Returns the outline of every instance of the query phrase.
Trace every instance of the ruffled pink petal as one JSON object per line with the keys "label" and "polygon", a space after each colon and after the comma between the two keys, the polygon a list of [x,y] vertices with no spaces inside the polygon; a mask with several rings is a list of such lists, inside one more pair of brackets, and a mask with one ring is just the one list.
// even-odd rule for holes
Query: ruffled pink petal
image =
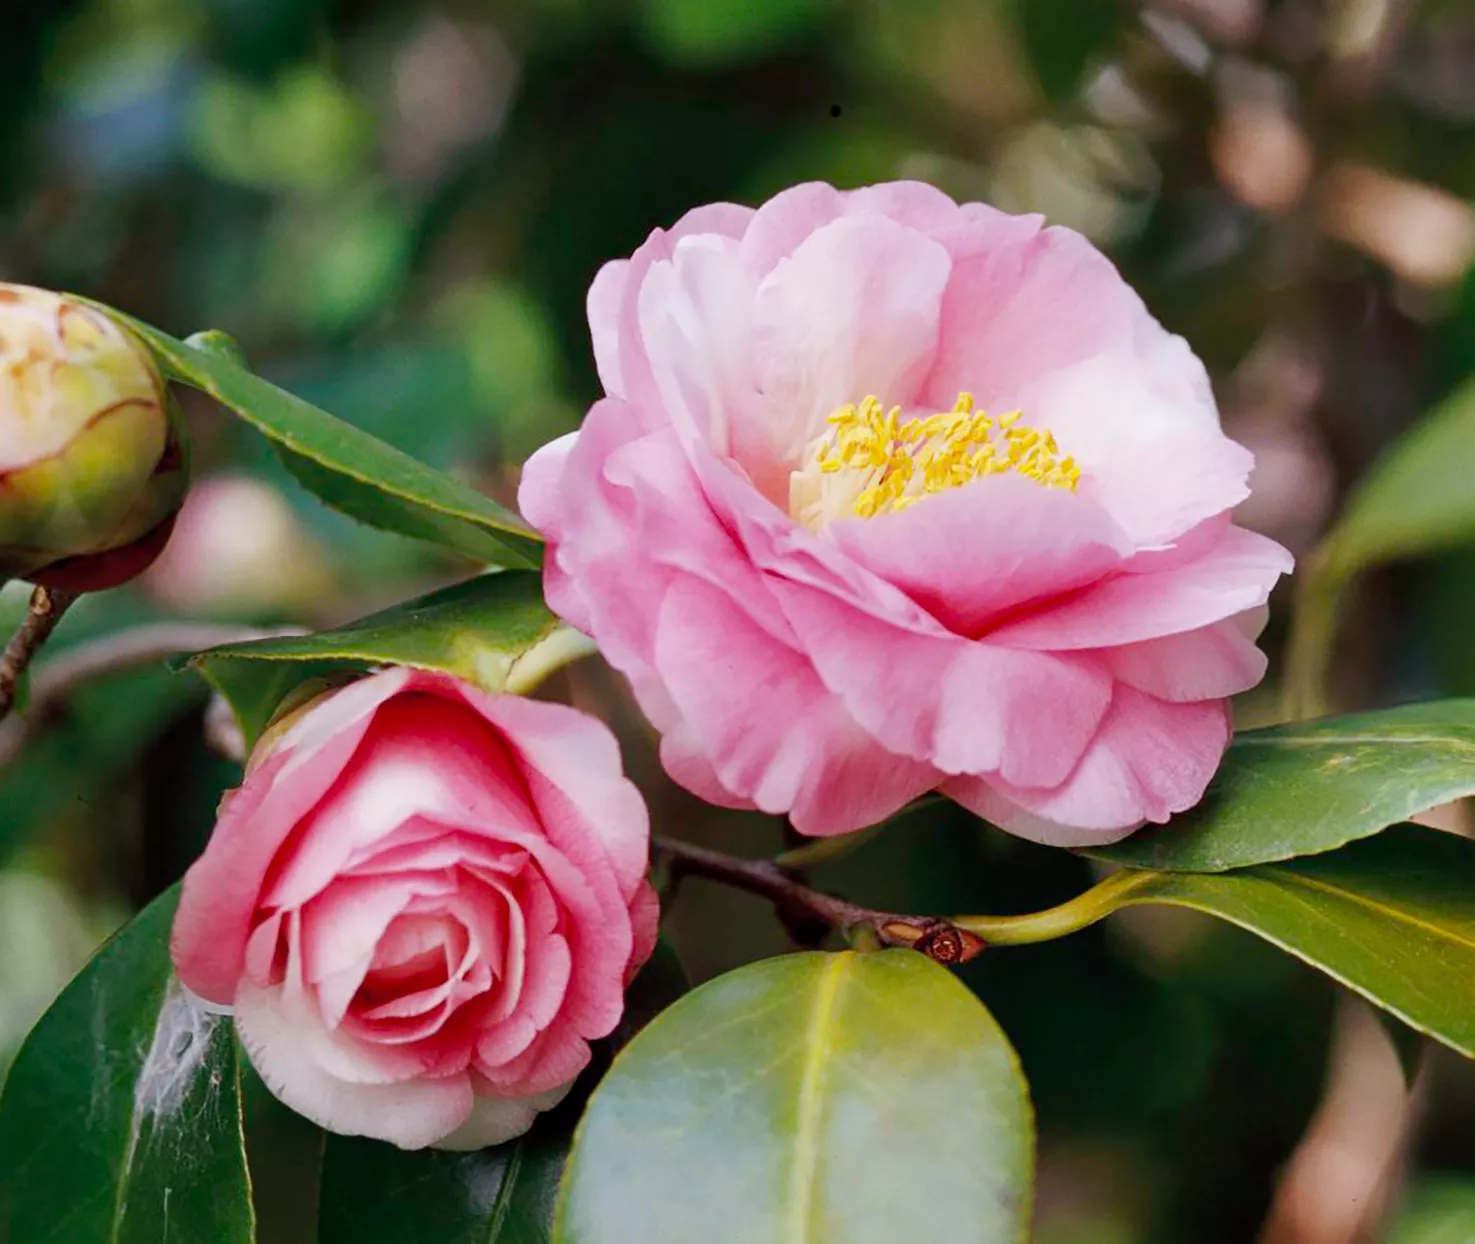
{"label": "ruffled pink petal", "polygon": [[622,896],[628,899],[643,881],[648,865],[649,815],[638,790],[624,775],[618,743],[609,728],[597,719],[567,706],[508,696],[478,698],[480,711],[503,732],[520,763],[520,770],[548,836],[579,867],[586,863],[590,845],[598,848],[614,870]]}
{"label": "ruffled pink petal", "polygon": [[1063,779],[1097,730],[1111,697],[1109,677],[1092,661],[1049,653],[1014,651],[945,634],[925,635],[904,630],[829,594],[798,584],[775,582],[775,587],[823,683],[843,702],[855,720],[884,747],[951,774],[1001,771],[1017,781],[1046,784]]}
{"label": "ruffled pink petal", "polygon": [[476,1071],[494,1091],[520,1096],[547,1092],[576,1078],[591,1061],[592,1053],[589,1043],[573,1024],[562,1018],[538,1034],[533,1043],[520,1055],[504,1063],[490,1065],[477,1060]]}
{"label": "ruffled pink petal", "polygon": [[620,316],[625,303],[631,266],[630,261],[621,259],[605,263],[597,272],[587,295],[586,307],[597,371],[605,392],[617,398],[623,394],[620,354]]}
{"label": "ruffled pink petal", "polygon": [[985,214],[969,237],[955,233],[950,246],[957,258],[944,300],[939,349],[925,389],[927,401],[938,409],[948,410],[959,392],[971,392],[985,408],[1002,411],[1024,404],[1042,378],[1102,353],[1122,353],[1175,375],[1161,381],[1164,397],[1190,400],[1182,418],[1218,427],[1202,366],[1188,351],[1175,349],[1109,260],[1076,232],[1059,226],[1039,230],[1030,217],[1010,225]]}
{"label": "ruffled pink petal", "polygon": [[304,981],[319,986],[326,1026],[336,1028],[370,967],[375,951],[391,924],[404,912],[413,898],[429,895],[443,897],[453,890],[455,881],[442,874],[419,874],[368,878],[340,878],[305,906],[301,914]]}
{"label": "ruffled pink petal", "polygon": [[1230,526],[1208,551],[1191,563],[1143,573],[1123,574],[1104,580],[1067,601],[1007,623],[990,633],[990,642],[1002,646],[1054,651],[1105,648],[1196,630],[1263,604],[1277,579],[1292,568],[1292,559],[1283,548],[1263,536]]}
{"label": "ruffled pink petal", "polygon": [[[468,1074],[437,1078],[342,1078],[320,1056],[337,1043],[347,1048],[350,1039],[333,1037],[310,1009],[286,1006],[281,986],[263,990],[244,986],[236,1003],[236,1026],[253,1065],[275,1095],[293,1109],[324,1128],[341,1134],[369,1136],[409,1149],[424,1148],[457,1131],[471,1115],[474,1098]],[[354,1057],[366,1067],[394,1054],[380,1046],[357,1050]]]}
{"label": "ruffled pink petal", "polygon": [[1104,650],[1099,656],[1114,679],[1164,701],[1179,702],[1227,698],[1256,686],[1264,676],[1268,660],[1247,632],[1240,616],[1204,628]]}
{"label": "ruffled pink petal", "polygon": [[524,1053],[536,1037],[558,1016],[573,974],[573,957],[568,942],[561,936],[550,933],[529,947],[526,984],[521,1005],[511,1016],[492,1025],[477,1036],[476,1063],[479,1069],[503,1067]]}
{"label": "ruffled pink petal", "polygon": [[944,785],[944,793],[1015,834],[1057,846],[1100,845],[1121,839],[1145,821],[1161,823],[1198,802],[1221,759],[1232,732],[1225,702],[1170,704],[1119,684],[1101,729],[1068,779],[1050,790],[1014,786],[997,778],[958,778]]}
{"label": "ruffled pink petal", "polygon": [[850,718],[838,698],[826,692],[808,661],[744,620],[728,598],[707,585],[688,579],[671,586],[661,606],[656,660],[689,729],[683,736],[668,736],[663,757],[684,738],[699,747],[724,786],[769,812],[788,812],[796,828],[807,834],[839,834],[879,821],[937,783],[939,775],[931,765],[888,753]]}
{"label": "ruffled pink petal", "polygon": [[947,195],[924,182],[899,181],[842,192],[823,182],[804,183],[783,191],[759,207],[742,235],[740,255],[745,266],[760,277],[768,274],[777,264],[792,254],[809,236],[840,217],[883,217],[912,229],[929,233],[945,231],[954,226],[969,208],[959,208]]}
{"label": "ruffled pink petal", "polygon": [[659,897],[654,887],[646,879],[642,881],[631,898],[629,907],[633,942],[630,961],[626,970],[626,985],[632,980],[654,952],[658,941],[661,912]]}
{"label": "ruffled pink petal", "polygon": [[997,475],[931,497],[900,512],[834,522],[826,531],[840,549],[877,575],[900,588],[954,633],[975,637],[1010,613],[1094,582],[1122,564],[1133,552],[1132,544],[1102,509],[1084,498],[1011,475]]}
{"label": "ruffled pink petal", "polygon": [[1024,400],[1031,423],[1052,430],[1063,453],[1074,457],[1084,472],[1079,492],[1102,505],[1140,548],[1169,546],[1196,525],[1228,511],[1249,495],[1248,479],[1254,455],[1220,433],[1212,409],[1163,398],[1152,386],[1154,376],[1131,354],[1103,354],[1042,379],[1025,392]]}
{"label": "ruffled pink petal", "polygon": [[887,404],[908,403],[931,365],[936,348],[942,296],[952,264],[946,250],[925,235],[877,216],[841,218],[810,236],[762,281],[755,298],[753,340],[754,377],[768,404],[772,442],[779,461],[797,466],[808,441],[823,431],[826,417],[839,406],[874,394]]}
{"label": "ruffled pink petal", "polygon": [[208,847],[186,875],[171,937],[171,955],[180,978],[195,994],[221,1005],[230,1005],[242,969],[258,897],[269,867],[283,843],[340,777],[367,732],[374,713],[384,701],[395,695],[408,679],[407,671],[390,670],[347,687],[315,705],[279,740],[273,753],[254,767],[240,789],[227,798]]}
{"label": "ruffled pink petal", "polygon": [[478,1092],[469,1117],[456,1131],[434,1143],[436,1149],[457,1152],[468,1152],[502,1144],[523,1134],[532,1126],[538,1114],[559,1104],[573,1086],[572,1080],[547,1092],[520,1097],[504,1097]]}
{"label": "ruffled pink petal", "polygon": [[487,825],[513,824],[529,829],[534,823],[521,795],[520,780],[480,714],[462,700],[456,680],[417,672],[403,681],[401,693],[380,708],[356,756],[330,794],[323,798],[303,825],[293,849],[278,862],[260,901],[270,906],[299,907],[338,876],[356,854],[381,841],[414,816],[458,818],[476,812]]}
{"label": "ruffled pink petal", "polygon": [[[741,237],[753,214],[751,209],[728,204],[711,204],[692,210],[668,231],[656,229],[631,257],[622,284],[622,302],[614,319],[618,333],[617,343],[606,339],[597,349],[606,360],[610,374],[618,378],[620,389],[608,395],[627,399],[637,408],[649,429],[666,422],[641,335],[639,319],[639,293],[652,266],[671,257],[674,246],[683,238],[705,235],[732,238]],[[609,303],[602,307],[604,325],[609,323]],[[618,362],[612,360],[617,350]]]}

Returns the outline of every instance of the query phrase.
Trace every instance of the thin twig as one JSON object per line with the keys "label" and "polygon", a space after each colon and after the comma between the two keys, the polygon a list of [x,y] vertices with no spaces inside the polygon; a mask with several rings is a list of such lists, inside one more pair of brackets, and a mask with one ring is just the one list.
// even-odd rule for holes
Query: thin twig
{"label": "thin twig", "polygon": [[700,875],[769,899],[783,915],[822,922],[843,933],[852,943],[914,948],[941,963],[965,963],[984,949],[984,940],[944,919],[878,911],[809,888],[772,860],[744,860],[683,842],[657,838],[654,849],[674,877],[684,874]]}
{"label": "thin twig", "polygon": [[55,721],[77,690],[91,681],[157,662],[173,655],[222,645],[300,633],[298,629],[263,629],[238,626],[172,622],[147,625],[122,631],[75,647],[36,668],[27,713],[0,724],[0,769],[14,760],[31,736]]}
{"label": "thin twig", "polygon": [[20,680],[36,654],[54,630],[77,594],[37,586],[32,593],[25,618],[0,655],[0,721],[8,715],[15,703]]}

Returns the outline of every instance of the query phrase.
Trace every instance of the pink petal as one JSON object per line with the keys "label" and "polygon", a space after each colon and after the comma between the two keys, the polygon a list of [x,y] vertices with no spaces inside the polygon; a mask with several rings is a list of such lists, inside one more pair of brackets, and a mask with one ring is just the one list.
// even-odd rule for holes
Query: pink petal
{"label": "pink petal", "polygon": [[187,872],[171,938],[171,956],[181,980],[200,997],[229,1006],[243,968],[252,920],[267,871],[283,843],[338,779],[359,746],[379,705],[396,694],[409,677],[404,670],[390,670],[349,686],[313,706],[277,743],[274,751],[248,774],[241,788],[227,799],[206,851]]}
{"label": "pink petal", "polygon": [[754,305],[754,355],[757,384],[768,403],[775,449],[781,461],[797,466],[807,441],[823,431],[825,418],[839,406],[875,394],[886,404],[909,402],[930,366],[937,343],[941,301],[952,263],[945,249],[925,235],[880,217],[850,217],[833,222],[810,236],[761,282]]}
{"label": "pink petal", "polygon": [[[336,1041],[309,1010],[293,1010],[284,1005],[281,987],[264,990],[244,986],[236,1004],[236,1023],[253,1065],[274,1094],[294,1110],[328,1130],[347,1135],[364,1135],[410,1149],[423,1148],[455,1132],[471,1116],[474,1100],[469,1077],[465,1074],[442,1078],[412,1078],[403,1080],[343,1079],[318,1056]],[[378,1049],[357,1055],[364,1063],[385,1053]]]}
{"label": "pink petal", "polygon": [[[825,692],[807,659],[781,646],[745,620],[724,595],[692,579],[673,584],[662,603],[657,648],[658,665],[689,728],[688,737],[710,761],[722,784],[768,812],[788,812],[800,832],[814,834],[841,833],[879,821],[937,782],[939,776],[932,766],[889,754],[849,717],[838,698]],[[663,749],[663,760],[683,736],[670,735]]]}
{"label": "pink petal", "polygon": [[1002,646],[1053,651],[1111,647],[1196,630],[1263,604],[1276,580],[1291,569],[1291,558],[1280,546],[1262,536],[1231,526],[1207,552],[1192,562],[1157,571],[1119,575],[1105,580],[1062,603],[1004,624],[990,635],[990,642]]}
{"label": "pink petal", "polygon": [[576,1078],[591,1061],[592,1053],[588,1041],[567,1021],[561,1020],[539,1033],[530,1047],[520,1055],[504,1063],[493,1065],[477,1062],[476,1070],[494,1091],[519,1096],[548,1092]]}
{"label": "pink petal", "polygon": [[1204,628],[1103,650],[1100,657],[1114,679],[1162,700],[1176,702],[1220,699],[1241,693],[1257,685],[1264,676],[1268,660],[1241,625],[1240,616]]}
{"label": "pink petal", "polygon": [[611,396],[620,397],[623,392],[621,376],[620,347],[620,318],[627,295],[631,265],[630,260],[616,260],[605,263],[596,274],[588,292],[586,306],[597,370],[605,392]]}
{"label": "pink petal", "polygon": [[903,590],[949,629],[962,636],[976,636],[1010,612],[1092,583],[1117,567],[1134,551],[1130,542],[1102,509],[1083,498],[1011,475],[997,475],[931,497],[901,512],[837,521],[826,530],[840,549],[877,575]]}
{"label": "pink petal", "polygon": [[464,1124],[451,1134],[434,1143],[433,1148],[446,1151],[467,1152],[502,1144],[523,1134],[532,1126],[538,1114],[559,1104],[573,1086],[574,1080],[543,1093],[519,1097],[502,1097],[477,1093],[470,1115]]}
{"label": "pink petal", "polygon": [[[688,212],[670,231],[655,230],[629,260],[629,267],[624,276],[622,302],[615,317],[618,334],[617,343],[611,343],[606,335],[612,309],[608,290],[602,291],[601,326],[598,330],[605,338],[597,352],[607,361],[609,373],[619,380],[619,391],[607,391],[609,396],[629,399],[652,429],[663,423],[658,394],[641,336],[638,307],[641,289],[653,264],[670,258],[673,248],[682,238],[709,235],[732,238],[740,237],[752,216],[752,210],[729,204],[712,204]],[[617,349],[619,362],[612,361]]]}
{"label": "pink petal", "polygon": [[1218,766],[1230,737],[1229,714],[1223,701],[1171,705],[1119,684],[1101,730],[1067,780],[1051,790],[1017,787],[996,778],[958,778],[946,784],[944,793],[1010,832],[1055,846],[1100,845],[1121,839],[1145,821],[1162,822],[1197,803]]}
{"label": "pink petal", "polygon": [[1253,455],[1220,432],[1211,406],[1206,408],[1163,397],[1152,388],[1156,378],[1134,356],[1122,353],[1099,356],[1043,378],[1022,396],[1032,424],[1052,430],[1063,453],[1073,456],[1084,472],[1079,492],[1101,504],[1140,547],[1161,547],[1171,544],[1199,523],[1226,512],[1248,496]]}
{"label": "pink petal", "polygon": [[950,241],[956,260],[944,300],[940,345],[926,388],[927,401],[938,409],[949,410],[959,392],[971,392],[983,407],[1002,411],[1023,404],[1041,378],[1105,352],[1122,352],[1173,376],[1160,381],[1166,397],[1188,401],[1183,417],[1218,426],[1203,369],[1190,352],[1163,344],[1167,337],[1108,259],[1079,234],[1057,226],[1039,231],[1031,219],[1008,224],[988,214],[980,218],[967,254],[963,235]]}
{"label": "pink petal", "polygon": [[835,596],[810,587],[776,580],[774,586],[821,679],[866,731],[889,750],[927,762],[948,774],[1001,770],[1015,780],[1045,784],[1063,779],[1093,736],[1110,700],[1110,679],[1091,661],[1049,653],[1024,653],[946,634],[928,635],[911,632]]}
{"label": "pink petal", "polygon": [[583,857],[589,845],[598,845],[613,867],[622,894],[628,898],[642,882],[648,866],[649,816],[641,793],[624,775],[618,742],[608,727],[595,718],[570,707],[509,696],[478,698],[481,712],[504,733],[520,764],[521,773],[548,836],[571,860]]}
{"label": "pink petal", "polygon": [[303,825],[293,850],[279,861],[261,901],[276,907],[299,906],[343,871],[353,857],[381,841],[412,817],[457,817],[475,811],[489,824],[534,824],[521,795],[519,779],[481,716],[460,700],[456,680],[419,673],[406,677],[400,694],[381,707],[351,765]]}
{"label": "pink petal", "polygon": [[779,263],[791,255],[809,236],[840,217],[884,217],[912,229],[926,232],[945,231],[956,224],[973,205],[960,209],[947,195],[926,183],[899,181],[842,192],[823,182],[812,182],[795,186],[771,198],[758,209],[742,234],[740,254],[745,266],[760,277],[768,274]]}

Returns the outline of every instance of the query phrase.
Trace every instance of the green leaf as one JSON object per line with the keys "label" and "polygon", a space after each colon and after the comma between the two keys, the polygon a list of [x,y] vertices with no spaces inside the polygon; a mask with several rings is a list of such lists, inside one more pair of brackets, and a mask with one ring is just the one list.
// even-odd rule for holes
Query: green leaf
{"label": "green leaf", "polygon": [[1238,733],[1202,803],[1165,825],[1140,832],[1114,846],[1089,852],[1094,857],[1129,866],[1163,870],[1216,872],[1327,851],[1378,832],[1432,806],[1475,793],[1475,699],[1435,702]]}
{"label": "green leaf", "polygon": [[105,306],[98,308],[128,326],[150,346],[174,378],[208,393],[273,442],[299,482],[327,503],[364,523],[439,544],[486,564],[530,568],[540,564],[540,538],[514,514],[467,485],[428,466],[251,373],[230,357],[229,349],[192,346]]}
{"label": "green leaf", "polygon": [[250,742],[257,737],[286,693],[299,683],[343,668],[364,669],[387,664],[446,672],[491,690],[501,690],[515,677],[518,660],[554,632],[558,621],[543,601],[540,575],[535,572],[508,571],[479,577],[402,604],[334,630],[219,647],[192,656],[184,663],[199,670],[232,704]]}
{"label": "green leaf", "polygon": [[701,986],[661,1015],[624,1049],[594,1094],[581,1123],[563,1186],[554,1238],[560,1244],[623,1244],[720,1239],[726,1244],[891,1244],[903,1240],[945,1240],[952,1244],[1002,1244],[1026,1238],[1033,1151],[1031,1107],[1015,1055],[994,1020],[975,997],[946,970],[912,951],[799,954],[752,964]]}
{"label": "green leaf", "polygon": [[383,1142],[329,1135],[324,1157],[319,1244],[402,1244],[411,1240],[434,1244],[547,1244],[557,1186],[570,1139],[554,1120],[542,1119],[529,1134],[499,1147],[470,1153],[450,1153],[427,1150],[405,1152]]}
{"label": "green leaf", "polygon": [[1475,450],[1475,379],[1461,385],[1410,431],[1387,448],[1343,504],[1340,521],[1298,569],[1298,599],[1287,654],[1286,695],[1299,717],[1321,710],[1327,672],[1349,586],[1360,572],[1378,564],[1430,555],[1475,541],[1475,491],[1469,484]]}
{"label": "green leaf", "polygon": [[236,1043],[229,1019],[201,1011],[171,978],[167,942],[178,890],[159,899],[107,944],[41,1019],[16,1058],[0,1099],[0,1239],[37,1244],[158,1244],[168,1240],[247,1244],[255,1237],[242,1130]]}
{"label": "green leaf", "polygon": [[1404,825],[1330,853],[1226,873],[1126,872],[1105,882],[1106,911],[1147,903],[1162,903],[1205,912],[1239,925],[1315,966],[1413,1028],[1475,1058],[1475,998],[1467,984],[1475,978],[1475,841],[1413,825]]}
{"label": "green leaf", "polygon": [[1367,473],[1344,506],[1340,521],[1325,543],[1327,573],[1344,577],[1374,564],[1423,556],[1475,540],[1475,489],[1470,488],[1470,475],[1475,466],[1475,380],[1460,386],[1404,436],[1390,446]]}

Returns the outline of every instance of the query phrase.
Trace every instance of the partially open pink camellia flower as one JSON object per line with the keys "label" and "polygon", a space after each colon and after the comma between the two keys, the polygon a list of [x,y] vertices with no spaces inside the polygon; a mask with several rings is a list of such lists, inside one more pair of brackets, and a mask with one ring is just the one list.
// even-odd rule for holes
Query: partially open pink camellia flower
{"label": "partially open pink camellia flower", "polygon": [[255,752],[241,788],[229,796],[208,848],[186,877],[173,935],[172,955],[183,984],[208,1001],[233,1008],[243,1042],[263,1079],[285,1103],[331,1131],[382,1138],[404,1147],[476,1148],[517,1136],[563,1095],[590,1058],[589,1040],[610,1034],[622,1014],[624,986],[653,948],[658,906],[646,880],[648,821],[641,795],[622,774],[616,742],[604,725],[566,706],[485,694],[448,677],[392,668],[324,695],[283,720]]}
{"label": "partially open pink camellia flower", "polygon": [[1246,497],[1252,455],[1222,435],[1206,374],[1183,341],[1160,328],[1109,262],[1076,233],[974,204],[958,205],[927,185],[899,183],[845,193],[819,183],[793,188],[754,211],[724,203],[699,209],[598,274],[588,298],[595,353],[606,394],[578,432],[546,446],[527,464],[520,503],[553,546],[545,574],[550,602],[630,678],[675,779],[712,802],[789,814],[800,832],[832,835],[876,822],[933,786],[1019,835],[1057,844],[1105,843],[1190,806],[1202,795],[1230,737],[1226,698],[1261,679],[1265,661],[1253,641],[1269,590],[1291,561],[1277,544],[1231,525],[1229,510]]}

